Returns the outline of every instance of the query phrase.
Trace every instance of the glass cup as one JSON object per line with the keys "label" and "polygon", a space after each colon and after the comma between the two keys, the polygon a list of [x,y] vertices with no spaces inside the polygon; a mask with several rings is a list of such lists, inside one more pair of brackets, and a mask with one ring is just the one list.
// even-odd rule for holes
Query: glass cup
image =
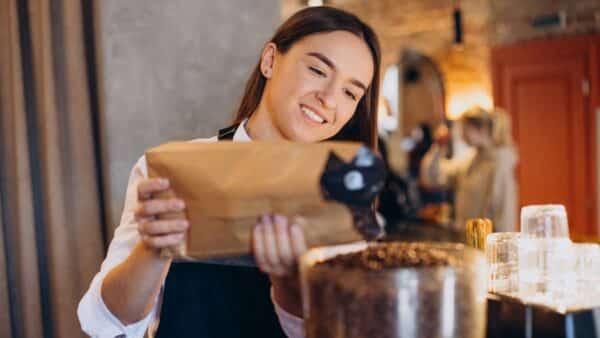
{"label": "glass cup", "polygon": [[583,243],[579,244],[573,244],[575,258],[576,260],[575,267],[576,285],[577,295],[576,299],[577,305],[585,307],[595,307],[600,306],[600,245],[587,243]]}
{"label": "glass cup", "polygon": [[489,270],[488,291],[498,293],[513,295],[517,294],[519,289],[519,273],[518,256],[520,233],[516,232],[500,232],[488,234],[486,241],[486,254],[489,266]]}
{"label": "glass cup", "polygon": [[527,237],[538,238],[569,238],[568,223],[566,210],[563,205],[532,205],[526,206],[521,209],[521,233]]}
{"label": "glass cup", "polygon": [[519,293],[521,298],[543,303],[562,304],[575,288],[574,269],[575,261],[573,253],[573,246],[569,238],[567,215],[563,205],[531,205],[521,209],[521,235],[518,246],[519,266]]}

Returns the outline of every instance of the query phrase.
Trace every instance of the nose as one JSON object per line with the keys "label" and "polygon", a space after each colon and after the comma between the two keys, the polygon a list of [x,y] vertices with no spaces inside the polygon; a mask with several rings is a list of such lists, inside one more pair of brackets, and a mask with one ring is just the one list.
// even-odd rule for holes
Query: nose
{"label": "nose", "polygon": [[323,107],[329,110],[334,110],[336,107],[336,101],[334,85],[330,85],[325,88],[322,89],[324,90],[317,91],[317,92],[316,96],[320,103]]}

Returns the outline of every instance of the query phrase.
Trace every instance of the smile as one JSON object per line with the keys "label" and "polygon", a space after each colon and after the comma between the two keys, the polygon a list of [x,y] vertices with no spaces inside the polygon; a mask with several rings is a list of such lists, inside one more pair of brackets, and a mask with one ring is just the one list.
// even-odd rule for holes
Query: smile
{"label": "smile", "polygon": [[301,105],[301,110],[308,119],[316,123],[323,124],[327,122],[327,120],[313,110],[303,105]]}

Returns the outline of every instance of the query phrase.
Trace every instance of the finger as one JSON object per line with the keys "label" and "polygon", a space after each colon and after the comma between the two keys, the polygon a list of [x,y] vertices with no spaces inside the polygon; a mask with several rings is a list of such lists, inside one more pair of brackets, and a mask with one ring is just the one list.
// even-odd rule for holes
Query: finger
{"label": "finger", "polygon": [[151,236],[172,234],[185,232],[189,226],[189,222],[186,220],[161,220],[157,221],[141,222],[138,227],[141,234],[146,235],[153,235]]}
{"label": "finger", "polygon": [[150,200],[143,202],[138,203],[135,213],[136,219],[140,220],[140,219],[165,213],[181,211],[185,208],[185,204],[182,200],[173,198],[174,199],[164,199]]}
{"label": "finger", "polygon": [[281,275],[285,273],[285,269],[283,267],[278,254],[274,226],[270,216],[266,215],[261,218],[261,220],[264,239],[264,243],[266,258],[268,262],[271,269],[269,273],[277,275]]}
{"label": "finger", "polygon": [[267,260],[269,264],[273,267],[279,266],[279,261],[277,251],[277,247],[273,225],[270,215],[265,215],[261,217],[261,227],[263,234],[265,251]]}
{"label": "finger", "polygon": [[173,234],[161,236],[150,236],[146,235],[142,236],[143,242],[148,246],[152,248],[161,248],[170,247],[178,245],[182,243],[185,237],[185,233],[176,233],[178,234]]}
{"label": "finger", "polygon": [[170,186],[169,180],[165,178],[151,178],[149,179],[145,179],[139,182],[137,189],[138,191],[138,200],[146,200],[152,198],[152,193],[156,192],[163,191],[169,188]]}
{"label": "finger", "polygon": [[279,215],[274,216],[275,229],[275,233],[277,248],[281,262],[288,268],[292,267],[295,261],[294,256],[291,245],[290,232],[288,228],[288,221],[286,217]]}
{"label": "finger", "polygon": [[297,259],[303,254],[307,251],[307,247],[305,238],[304,233],[301,227],[297,224],[293,224],[290,228],[290,233],[291,245],[292,249],[295,259]]}
{"label": "finger", "polygon": [[258,266],[263,272],[268,273],[271,271],[271,268],[266,257],[266,251],[264,245],[264,237],[261,223],[254,225],[252,242],[253,252]]}
{"label": "finger", "polygon": [[283,275],[283,271],[272,265],[269,261],[266,246],[264,226],[261,222],[255,226],[253,233],[253,250],[256,261],[258,266],[260,270],[268,274],[279,276]]}

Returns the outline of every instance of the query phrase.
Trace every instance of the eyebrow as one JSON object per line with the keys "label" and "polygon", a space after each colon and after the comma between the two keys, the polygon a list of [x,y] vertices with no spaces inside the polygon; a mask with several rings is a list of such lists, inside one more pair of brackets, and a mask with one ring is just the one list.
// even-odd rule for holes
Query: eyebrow
{"label": "eyebrow", "polygon": [[[308,52],[307,55],[318,59],[324,63],[333,70],[336,70],[336,67],[332,60],[331,60],[326,56],[320,53],[316,52]],[[363,84],[363,83],[356,79],[351,79],[350,82],[364,91],[368,90],[367,89],[367,86]]]}

